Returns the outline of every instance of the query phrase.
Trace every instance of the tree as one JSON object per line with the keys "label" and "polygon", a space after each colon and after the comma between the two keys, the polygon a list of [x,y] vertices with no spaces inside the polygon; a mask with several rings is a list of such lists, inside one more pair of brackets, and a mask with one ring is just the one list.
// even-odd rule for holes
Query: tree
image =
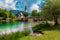
{"label": "tree", "polygon": [[45,1],[42,7],[41,6],[42,10],[43,12],[44,10],[45,15],[44,13],[45,17],[45,18],[50,19],[48,18],[52,18],[52,20],[54,20],[56,26],[58,24],[58,20],[60,13],[60,0],[45,0]]}
{"label": "tree", "polygon": [[3,19],[10,18],[16,17],[15,16],[12,12],[5,9],[1,9],[0,7],[0,17],[3,17]]}
{"label": "tree", "polygon": [[14,18],[15,16],[10,10],[9,13],[9,18]]}
{"label": "tree", "polygon": [[0,8],[0,17],[3,17],[4,20],[7,16],[3,9]]}
{"label": "tree", "polygon": [[5,13],[3,11],[1,14],[0,12],[0,17],[2,17],[6,18],[7,17]]}
{"label": "tree", "polygon": [[28,12],[24,12],[23,14],[26,18],[28,16]]}
{"label": "tree", "polygon": [[37,10],[33,10],[31,15],[34,16],[38,16],[38,14]]}

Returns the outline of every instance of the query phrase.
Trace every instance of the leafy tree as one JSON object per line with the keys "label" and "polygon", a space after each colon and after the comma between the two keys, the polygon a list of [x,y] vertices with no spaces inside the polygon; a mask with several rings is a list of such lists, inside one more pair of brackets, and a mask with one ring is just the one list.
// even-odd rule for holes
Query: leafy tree
{"label": "leafy tree", "polygon": [[42,16],[42,12],[38,12],[38,16]]}
{"label": "leafy tree", "polygon": [[28,16],[28,12],[24,12],[23,14],[26,18]]}
{"label": "leafy tree", "polygon": [[0,8],[0,17],[6,18],[7,16],[4,11],[4,10]]}
{"label": "leafy tree", "polygon": [[3,17],[4,19],[8,18],[12,18],[16,16],[12,13],[12,12],[5,9],[1,9],[0,7],[0,17]]}
{"label": "leafy tree", "polygon": [[45,1],[42,7],[41,6],[42,10],[42,12],[43,10],[45,14],[44,14],[46,19],[48,19],[52,18],[52,20],[54,20],[56,26],[58,24],[58,20],[60,13],[60,0],[45,0]]}
{"label": "leafy tree", "polygon": [[10,10],[9,13],[9,18],[14,18],[15,16]]}
{"label": "leafy tree", "polygon": [[0,17],[5,17],[6,19],[6,14],[2,12],[1,14],[0,12]]}
{"label": "leafy tree", "polygon": [[38,16],[38,14],[37,10],[33,10],[31,15],[34,16]]}

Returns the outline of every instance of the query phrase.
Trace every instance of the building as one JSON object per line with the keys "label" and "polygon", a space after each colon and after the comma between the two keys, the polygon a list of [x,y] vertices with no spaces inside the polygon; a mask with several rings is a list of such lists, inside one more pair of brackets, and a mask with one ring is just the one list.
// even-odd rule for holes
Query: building
{"label": "building", "polygon": [[17,18],[24,18],[24,17],[23,13],[19,12],[17,14]]}
{"label": "building", "polygon": [[19,18],[24,18],[23,12],[27,12],[27,7],[26,5],[24,11],[18,11],[17,16]]}
{"label": "building", "polygon": [[24,11],[27,12],[27,7],[26,5]]}

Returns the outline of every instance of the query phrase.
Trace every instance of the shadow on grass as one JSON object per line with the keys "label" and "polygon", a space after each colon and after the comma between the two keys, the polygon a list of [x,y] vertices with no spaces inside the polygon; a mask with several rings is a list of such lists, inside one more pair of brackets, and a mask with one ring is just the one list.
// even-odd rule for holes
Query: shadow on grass
{"label": "shadow on grass", "polygon": [[45,24],[39,24],[34,27],[33,26],[33,31],[44,31],[55,30],[60,30],[60,24],[56,26],[53,25],[52,27],[50,24],[46,23],[47,24],[43,23]]}

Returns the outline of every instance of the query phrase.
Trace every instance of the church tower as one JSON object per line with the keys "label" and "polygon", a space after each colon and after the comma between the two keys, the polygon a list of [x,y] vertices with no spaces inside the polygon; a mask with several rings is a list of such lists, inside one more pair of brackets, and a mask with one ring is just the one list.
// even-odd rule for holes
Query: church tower
{"label": "church tower", "polygon": [[25,10],[23,11],[27,12],[27,6],[25,6]]}

